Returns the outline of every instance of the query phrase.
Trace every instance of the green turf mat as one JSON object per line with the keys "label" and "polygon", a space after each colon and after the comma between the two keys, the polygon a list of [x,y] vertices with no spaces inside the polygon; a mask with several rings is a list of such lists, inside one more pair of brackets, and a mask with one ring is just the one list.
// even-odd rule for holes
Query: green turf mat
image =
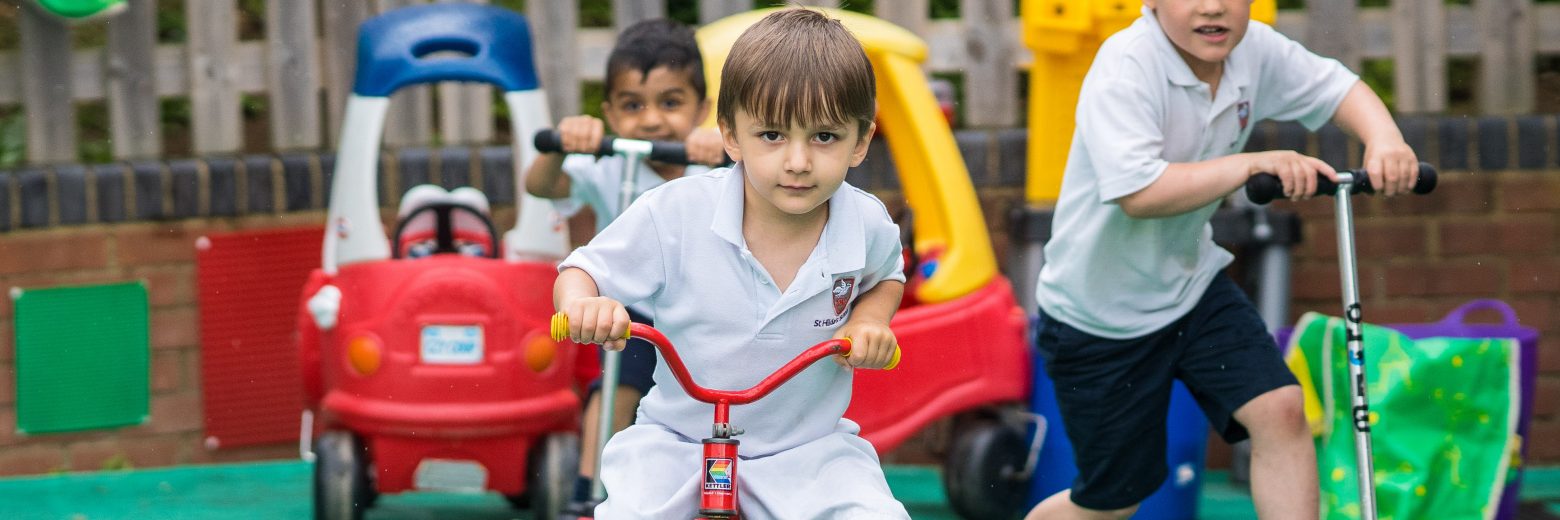
{"label": "green turf mat", "polygon": [[148,415],[148,303],[145,285],[135,282],[119,284],[22,290],[13,291],[14,311],[17,429],[28,434],[85,430],[140,424]]}
{"label": "green turf mat", "polygon": [[[44,519],[100,520],[109,519],[172,519],[176,520],[306,518],[311,517],[312,464],[294,460],[257,463],[192,466],[126,471],[111,471],[0,479],[0,519]],[[529,512],[510,509],[505,501],[496,494],[409,493],[382,497],[366,518],[370,520],[409,520],[454,518],[484,520],[531,519]],[[925,466],[886,466],[884,472],[893,491],[916,520],[952,520],[958,518],[947,506],[937,468]],[[1242,520],[1254,518],[1254,509],[1244,487],[1230,482],[1226,471],[1207,472],[1197,514],[1200,520]],[[1527,468],[1523,489],[1524,500],[1560,496],[1560,468]],[[1525,511],[1560,511],[1556,504],[1530,503]]]}

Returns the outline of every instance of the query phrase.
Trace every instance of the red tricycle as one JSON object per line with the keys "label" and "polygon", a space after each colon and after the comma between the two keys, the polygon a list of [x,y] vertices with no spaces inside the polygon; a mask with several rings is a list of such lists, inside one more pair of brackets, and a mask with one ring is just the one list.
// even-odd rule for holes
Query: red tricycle
{"label": "red tricycle", "polygon": [[[647,340],[654,345],[678,382],[692,398],[715,405],[711,437],[703,439],[702,480],[699,513],[708,519],[739,519],[739,476],[737,470],[739,441],[733,438],[744,433],[729,422],[729,406],[752,403],[764,397],[817,361],[831,355],[848,356],[852,350],[849,338],[828,340],[810,347],[752,387],[739,391],[715,390],[704,388],[695,382],[670,341],[659,331],[648,325],[632,323],[623,338],[635,337]],[[552,316],[551,337],[554,341],[565,341],[568,336],[568,318],[561,312]],[[901,350],[897,347],[885,371],[897,367],[901,357]]]}
{"label": "red tricycle", "polygon": [[[349,97],[332,186],[321,267],[310,274],[299,308],[298,342],[307,403],[304,446],[313,437],[315,518],[360,519],[378,494],[415,490],[497,491],[516,505],[529,504],[537,518],[556,518],[576,477],[580,401],[574,390],[574,352],[561,348],[547,333],[556,263],[568,244],[549,205],[520,191],[517,226],[501,239],[487,214],[486,197],[471,187],[416,186],[402,197],[400,223],[387,241],[377,196],[379,144],[391,92],[408,85],[450,80],[487,82],[502,88],[516,136],[528,136],[548,123],[545,96],[536,80],[525,18],[503,8],[468,4],[435,4],[396,9],[362,24],[353,96]],[[515,164],[527,164],[537,154],[529,143],[515,141]]]}

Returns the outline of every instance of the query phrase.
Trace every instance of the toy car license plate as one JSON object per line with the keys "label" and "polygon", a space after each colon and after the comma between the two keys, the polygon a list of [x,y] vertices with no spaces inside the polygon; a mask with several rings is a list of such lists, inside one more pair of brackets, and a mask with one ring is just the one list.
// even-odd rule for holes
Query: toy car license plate
{"label": "toy car license plate", "polygon": [[480,493],[487,487],[488,472],[482,465],[471,461],[439,459],[426,459],[421,461],[414,471],[414,486],[421,490]]}
{"label": "toy car license plate", "polygon": [[421,358],[423,363],[434,364],[477,364],[482,361],[484,348],[482,327],[478,326],[444,325],[427,325],[422,328],[421,337]]}

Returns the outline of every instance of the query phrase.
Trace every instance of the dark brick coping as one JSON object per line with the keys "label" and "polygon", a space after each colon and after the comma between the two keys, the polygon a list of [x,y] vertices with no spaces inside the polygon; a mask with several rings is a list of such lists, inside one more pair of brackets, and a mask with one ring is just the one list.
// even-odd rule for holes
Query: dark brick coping
{"label": "dark brick coping", "polygon": [[[325,209],[335,161],[334,151],[325,151],[84,165],[28,166],[0,173],[0,231],[84,224],[268,214]],[[1407,141],[1423,159],[1445,170],[1560,170],[1560,115],[1506,117],[1405,116],[1397,119]],[[468,184],[483,190],[494,205],[513,205],[515,192],[511,150],[503,146],[482,147],[406,148],[387,150],[381,154],[379,196],[384,206],[393,208],[406,188],[419,183],[434,183],[449,188]],[[1022,129],[956,130],[955,138],[977,188],[1020,188],[1025,180],[1026,131]],[[1357,165],[1363,152],[1361,145],[1331,125],[1311,134],[1298,124],[1264,122],[1255,129],[1246,150],[1293,149],[1339,164]],[[850,172],[848,181],[865,189],[894,191],[900,187],[887,146],[874,145],[864,163]]]}

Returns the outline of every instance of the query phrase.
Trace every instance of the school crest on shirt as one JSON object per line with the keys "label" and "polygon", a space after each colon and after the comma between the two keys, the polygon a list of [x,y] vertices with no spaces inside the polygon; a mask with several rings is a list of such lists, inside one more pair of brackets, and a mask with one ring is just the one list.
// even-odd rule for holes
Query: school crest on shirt
{"label": "school crest on shirt", "polygon": [[852,298],[856,283],[856,279],[853,275],[841,278],[836,278],[831,290],[832,301],[836,316],[840,316],[844,314]]}
{"label": "school crest on shirt", "polygon": [[1241,131],[1243,131],[1247,128],[1250,114],[1250,101],[1242,101],[1237,104],[1237,109],[1236,109],[1239,121]]}

